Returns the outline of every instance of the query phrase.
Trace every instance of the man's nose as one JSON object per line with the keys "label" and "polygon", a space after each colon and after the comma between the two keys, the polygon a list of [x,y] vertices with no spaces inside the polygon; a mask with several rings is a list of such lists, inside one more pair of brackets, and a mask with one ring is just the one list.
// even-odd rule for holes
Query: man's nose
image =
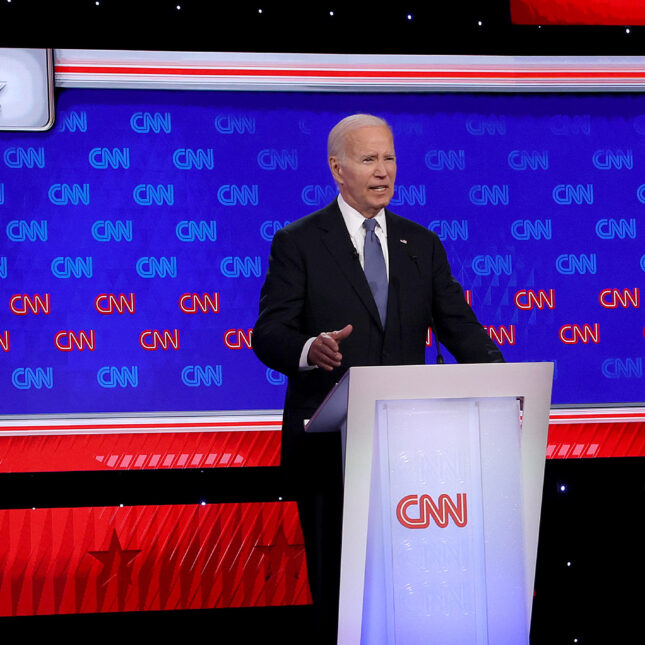
{"label": "man's nose", "polygon": [[385,164],[384,160],[377,160],[377,161],[374,167],[374,174],[377,176],[382,177],[386,176],[387,173]]}

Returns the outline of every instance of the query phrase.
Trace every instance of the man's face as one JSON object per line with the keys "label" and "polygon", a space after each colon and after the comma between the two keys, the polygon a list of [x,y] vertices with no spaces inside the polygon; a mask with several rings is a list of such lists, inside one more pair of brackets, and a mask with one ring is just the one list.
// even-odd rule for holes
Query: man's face
{"label": "man's face", "polygon": [[384,126],[368,126],[351,131],[345,137],[345,155],[330,157],[329,161],[331,170],[343,199],[366,218],[373,217],[390,202],[393,195],[396,172],[396,161],[393,140],[390,130]]}

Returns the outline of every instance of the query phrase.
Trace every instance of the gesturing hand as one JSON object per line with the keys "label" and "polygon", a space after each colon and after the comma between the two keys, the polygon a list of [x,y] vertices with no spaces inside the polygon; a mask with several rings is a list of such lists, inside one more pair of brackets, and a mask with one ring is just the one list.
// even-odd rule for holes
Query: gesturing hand
{"label": "gesturing hand", "polygon": [[330,332],[324,332],[318,335],[310,347],[307,358],[310,365],[315,365],[322,369],[329,371],[341,365],[342,355],[339,350],[341,341],[348,337],[352,333],[353,329],[352,325],[348,324],[341,330]]}

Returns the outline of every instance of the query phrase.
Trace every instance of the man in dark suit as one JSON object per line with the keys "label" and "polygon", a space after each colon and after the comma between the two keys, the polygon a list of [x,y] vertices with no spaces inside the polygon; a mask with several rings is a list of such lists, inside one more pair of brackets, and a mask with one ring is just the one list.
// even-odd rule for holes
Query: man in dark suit
{"label": "man in dark suit", "polygon": [[334,203],[277,231],[273,241],[266,280],[261,293],[259,317],[254,327],[253,348],[264,364],[288,376],[282,435],[282,466],[299,506],[307,550],[309,575],[315,604],[321,605],[331,621],[330,631],[336,633],[332,615],[337,612],[342,489],[339,437],[335,435],[304,435],[303,420],[309,418],[344,372],[351,366],[417,364],[425,363],[425,342],[428,326],[460,362],[501,362],[504,358],[478,322],[451,272],[442,243],[432,231],[386,210],[394,190],[396,162],[392,132],[384,120],[370,115],[353,115],[339,122],[330,132],[328,144],[329,165],[340,194]]}

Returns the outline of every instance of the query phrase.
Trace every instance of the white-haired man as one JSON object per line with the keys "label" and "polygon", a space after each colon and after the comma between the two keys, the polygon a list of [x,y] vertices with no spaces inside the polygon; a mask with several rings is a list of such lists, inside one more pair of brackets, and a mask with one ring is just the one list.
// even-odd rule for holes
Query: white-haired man
{"label": "white-haired man", "polygon": [[311,587],[321,626],[328,625],[328,633],[322,635],[323,642],[334,642],[337,614],[342,488],[339,435],[304,435],[303,420],[310,417],[334,384],[350,366],[416,364],[425,363],[425,340],[429,325],[459,362],[503,362],[503,358],[466,303],[462,288],[452,276],[442,244],[433,232],[385,209],[393,196],[397,166],[392,131],[382,118],[357,113],[342,120],[329,132],[328,162],[340,194],[330,205],[281,229],[274,236],[266,279],[261,295],[259,317],[254,327],[253,346],[257,355],[266,365],[289,376],[283,420],[282,463],[292,493],[298,500],[306,547]]}

